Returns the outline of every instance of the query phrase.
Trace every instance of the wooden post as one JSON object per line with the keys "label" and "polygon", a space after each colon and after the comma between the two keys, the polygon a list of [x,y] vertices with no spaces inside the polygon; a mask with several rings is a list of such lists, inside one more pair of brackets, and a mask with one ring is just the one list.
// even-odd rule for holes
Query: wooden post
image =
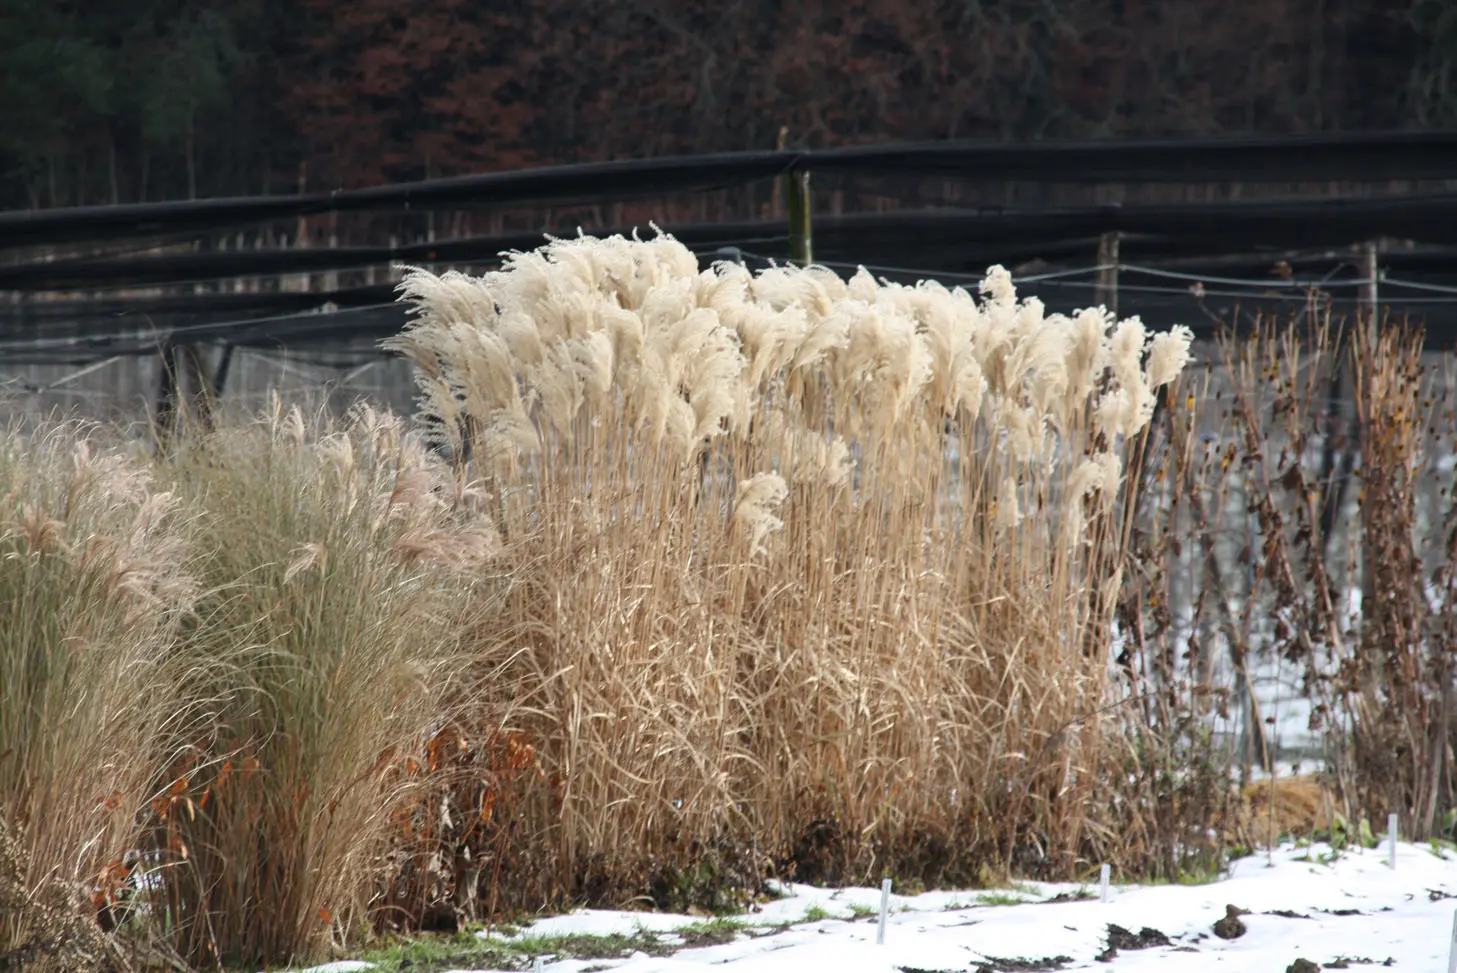
{"label": "wooden post", "polygon": [[1370,334],[1374,340],[1376,329],[1379,325],[1378,299],[1379,295],[1379,241],[1374,240],[1365,242],[1362,249],[1362,276],[1367,280],[1361,290],[1362,313],[1360,317],[1365,325],[1371,329]]}
{"label": "wooden post", "polygon": [[[245,281],[242,277],[235,277],[227,289],[234,293],[241,293],[246,290]],[[244,232],[240,231],[235,235],[234,250],[240,253],[245,249],[246,243]]]}
{"label": "wooden post", "polygon": [[1097,262],[1099,266],[1095,300],[1116,316],[1118,312],[1118,269],[1121,234],[1117,231],[1102,233],[1099,240]]}
{"label": "wooden post", "polygon": [[[771,190],[769,219],[778,219],[783,210],[784,202],[784,179],[777,179],[771,185]],[[788,130],[787,126],[781,126],[778,132],[775,146],[777,151],[784,151],[787,144]]]}
{"label": "wooden post", "polygon": [[1457,913],[1454,913],[1454,920],[1451,940],[1449,944],[1449,955],[1447,969],[1447,973],[1457,973]]}
{"label": "wooden post", "polygon": [[[783,176],[783,192],[786,204],[790,260],[801,267],[808,267],[813,261],[810,190],[810,174],[808,170],[791,170]],[[781,127],[776,147],[782,152],[786,147],[788,127]]]}
{"label": "wooden post", "polygon": [[[162,384],[159,390],[158,415],[159,426],[166,421],[166,435],[176,431],[179,417],[185,422],[199,421],[204,429],[212,429],[213,416],[212,411],[215,395],[212,379],[197,345],[191,342],[179,344],[168,338],[164,347]],[[215,245],[219,251],[227,251],[227,236],[221,236]],[[198,282],[193,285],[194,294],[201,295],[208,291],[204,284]],[[218,290],[225,290],[228,284],[217,285]],[[194,249],[200,249],[202,244],[198,243]]]}
{"label": "wooden post", "polygon": [[186,376],[187,400],[188,410],[184,417],[188,421],[195,419],[206,432],[214,428],[214,409],[217,393],[213,377],[209,373],[205,362],[197,345],[190,343],[182,347],[182,365]]}
{"label": "wooden post", "polygon": [[810,173],[806,170],[788,173],[787,196],[788,200],[789,246],[791,260],[802,267],[808,267],[813,261],[810,192],[809,187]]}
{"label": "wooden post", "polygon": [[[27,341],[39,340],[41,336],[40,324],[29,322],[27,295],[16,292],[11,296],[14,303],[16,333]],[[24,370],[24,387],[26,394],[23,405],[24,411],[32,414],[40,411],[42,407],[40,396],[33,390],[38,387],[39,372],[36,365],[27,365]]]}
{"label": "wooden post", "polygon": [[224,391],[231,367],[236,347],[233,343],[229,342],[223,346],[219,362],[211,383],[213,396],[220,401]]}
{"label": "wooden post", "polygon": [[[310,245],[310,233],[307,219],[304,215],[300,215],[297,220],[295,247],[307,249]],[[307,180],[307,160],[300,162],[298,184],[298,192],[300,196],[306,194]],[[309,273],[305,272],[300,275],[301,291],[309,293],[312,289],[312,279]]]}
{"label": "wooden post", "polygon": [[[337,269],[330,269],[323,274],[322,281],[322,291],[331,294],[339,288],[339,274]],[[328,247],[332,250],[338,248],[339,242],[337,225],[338,221],[338,213],[331,214]]]}
{"label": "wooden post", "polygon": [[159,350],[160,371],[155,413],[156,430],[159,450],[167,450],[177,423],[178,397],[178,346],[168,337]]}

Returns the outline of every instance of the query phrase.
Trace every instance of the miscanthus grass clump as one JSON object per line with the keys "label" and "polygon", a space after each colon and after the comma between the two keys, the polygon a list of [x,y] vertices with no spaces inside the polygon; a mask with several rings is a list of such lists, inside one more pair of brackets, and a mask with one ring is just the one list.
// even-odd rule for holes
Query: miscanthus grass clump
{"label": "miscanthus grass clump", "polygon": [[331,944],[356,938],[375,918],[371,907],[387,880],[394,808],[418,785],[400,772],[447,717],[446,694],[464,667],[457,647],[473,601],[481,604],[501,545],[488,513],[433,455],[408,438],[402,421],[359,405],[344,422],[306,416],[275,399],[263,417],[190,438],[160,464],[159,474],[195,513],[205,545],[191,563],[205,590],[177,652],[191,664],[186,694],[208,705],[207,732],[191,740],[194,758],[174,768],[174,783],[153,810],[151,837],[155,856],[167,863],[153,909],[181,955],[239,965],[273,964],[326,955]]}
{"label": "miscanthus grass clump", "polygon": [[935,882],[1012,871],[1067,876],[1117,835],[1101,808],[1118,775],[1105,770],[1108,645],[1126,545],[1125,464],[1129,445],[1150,422],[1160,390],[1177,380],[1190,354],[1187,329],[1151,335],[1136,318],[1118,321],[1100,309],[1050,316],[1036,299],[1019,300],[1007,271],[992,267],[979,291],[879,283],[863,270],[847,281],[825,269],[706,267],[671,237],[557,240],[482,277],[411,271],[401,287],[416,317],[388,346],[413,361],[433,431],[487,497],[513,577],[496,620],[478,635],[477,656],[496,673],[477,705],[534,742],[552,788],[529,804],[517,840],[537,842],[556,857],[565,886],[532,893],[624,894],[713,854],[751,871],[772,865],[823,878],[864,878],[886,870]]}
{"label": "miscanthus grass clump", "polygon": [[183,958],[194,966],[273,964],[326,955],[332,944],[355,940],[375,922],[384,890],[399,873],[397,812],[424,784],[411,768],[451,717],[449,696],[468,673],[460,638],[491,605],[487,591],[500,564],[500,536],[478,493],[409,436],[402,421],[360,405],[343,421],[307,416],[276,401],[262,418],[186,431],[159,454],[131,442],[116,429],[44,420],[0,434],[0,960],[29,969],[112,968],[141,950]]}
{"label": "miscanthus grass clump", "polygon": [[88,927],[69,924],[106,907],[135,850],[139,817],[150,803],[193,711],[182,698],[174,646],[180,624],[199,593],[188,565],[194,530],[176,495],[158,485],[146,461],[112,448],[95,427],[68,423],[0,431],[0,827],[7,852],[0,867],[5,902],[0,907],[0,954],[28,969],[83,968],[78,948]]}

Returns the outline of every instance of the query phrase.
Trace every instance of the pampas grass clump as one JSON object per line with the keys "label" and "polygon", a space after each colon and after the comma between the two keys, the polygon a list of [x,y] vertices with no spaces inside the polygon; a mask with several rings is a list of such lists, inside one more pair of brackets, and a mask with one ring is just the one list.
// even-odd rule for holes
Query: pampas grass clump
{"label": "pampas grass clump", "polygon": [[327,955],[331,944],[369,928],[370,905],[386,882],[384,859],[394,830],[389,813],[412,783],[394,771],[419,751],[443,717],[442,702],[455,673],[459,627],[500,545],[490,518],[438,460],[407,438],[399,420],[360,406],[344,424],[306,417],[276,401],[262,419],[193,438],[162,464],[161,474],[196,514],[207,545],[194,562],[206,593],[180,652],[195,664],[186,692],[212,707],[209,734],[192,742],[197,755],[158,810],[156,850],[168,860],[160,905],[181,954],[239,964],[275,964]]}
{"label": "pampas grass clump", "polygon": [[483,277],[411,271],[400,286],[416,317],[388,346],[414,362],[433,436],[469,466],[497,522],[513,579],[498,618],[474,649],[499,675],[477,704],[534,742],[556,790],[526,832],[550,847],[562,865],[563,894],[624,895],[713,848],[745,848],[754,869],[775,861],[805,877],[866,879],[886,870],[927,880],[974,879],[1011,871],[1069,876],[1114,833],[1099,814],[1109,637],[1127,532],[1121,503],[1126,447],[1148,425],[1160,388],[1176,381],[1188,358],[1188,330],[1150,336],[1137,318],[1116,321],[1100,309],[1050,316],[1036,299],[1019,300],[1007,271],[992,267],[978,294],[925,282],[914,287],[878,282],[863,270],[847,281],[825,269],[705,267],[671,237],[556,240]]}
{"label": "pampas grass clump", "polygon": [[[0,817],[10,850],[7,903],[0,911],[0,957],[12,952],[40,965],[57,915],[69,909],[75,918],[105,906],[128,869],[128,852],[135,850],[140,816],[154,795],[190,712],[181,697],[173,650],[179,625],[197,598],[197,583],[188,567],[195,529],[173,493],[158,488],[146,463],[106,447],[95,428],[68,423],[27,431],[15,428],[0,433]],[[48,906],[34,911],[16,905],[29,897]]]}

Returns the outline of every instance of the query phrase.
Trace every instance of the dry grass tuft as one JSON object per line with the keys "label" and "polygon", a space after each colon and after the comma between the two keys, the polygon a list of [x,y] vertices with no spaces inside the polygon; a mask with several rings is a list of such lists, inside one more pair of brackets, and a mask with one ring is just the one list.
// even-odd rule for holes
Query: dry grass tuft
{"label": "dry grass tuft", "polygon": [[278,963],[328,954],[331,944],[365,929],[382,882],[391,806],[414,782],[392,778],[390,771],[423,745],[443,715],[443,695],[459,668],[454,663],[462,609],[474,601],[499,544],[489,518],[438,461],[408,441],[398,420],[361,408],[342,427],[309,419],[276,403],[260,421],[195,438],[166,461],[161,476],[194,511],[207,542],[194,563],[205,592],[180,652],[193,663],[188,693],[212,708],[210,733],[193,741],[195,759],[181,766],[172,789],[155,803],[154,849],[167,863],[162,904],[180,951],[191,957],[235,963]]}
{"label": "dry grass tuft", "polygon": [[1271,845],[1287,834],[1307,838],[1319,832],[1331,833],[1337,822],[1336,793],[1330,781],[1308,774],[1277,779],[1273,783],[1262,781],[1246,785],[1241,792],[1240,832],[1246,846]]}
{"label": "dry grass tuft", "polygon": [[477,699],[482,711],[532,742],[554,789],[522,827],[562,864],[560,895],[629,896],[654,875],[683,869],[705,856],[825,878],[862,879],[887,870],[932,882],[1007,872],[1072,875],[1108,831],[1090,829],[1108,803],[1103,762],[1108,640],[1124,551],[1123,473],[1129,449],[1187,359],[1188,332],[1150,337],[1136,318],[1116,323],[1096,308],[1069,319],[1017,299],[1007,272],[993,267],[978,297],[928,282],[912,288],[812,269],[699,268],[693,255],[671,238],[557,241],[481,278],[412,272],[401,286],[418,317],[390,346],[417,364],[425,409],[443,420],[433,430],[489,495],[514,572],[495,625],[481,633],[476,653],[498,675]]}
{"label": "dry grass tuft", "polygon": [[[16,428],[0,436],[0,754],[0,805],[8,809],[16,854],[9,860],[21,889],[83,889],[92,915],[110,906],[127,851],[136,848],[138,817],[152,796],[190,712],[179,696],[179,680],[172,651],[178,626],[197,596],[197,583],[187,568],[193,526],[177,512],[177,497],[155,488],[145,464],[94,444],[96,430],[72,423],[26,433]],[[39,911],[0,909],[0,952],[45,940],[49,933],[35,924],[52,920],[58,900]]]}

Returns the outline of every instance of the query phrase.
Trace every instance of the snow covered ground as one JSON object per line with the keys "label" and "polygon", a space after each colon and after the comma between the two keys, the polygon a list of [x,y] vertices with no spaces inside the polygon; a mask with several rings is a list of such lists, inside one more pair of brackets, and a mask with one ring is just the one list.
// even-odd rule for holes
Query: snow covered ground
{"label": "snow covered ground", "polygon": [[[1009,891],[934,892],[913,896],[891,895],[884,946],[876,944],[880,890],[863,888],[825,889],[799,885],[783,888],[784,896],[743,917],[732,941],[653,957],[642,951],[614,959],[542,959],[547,973],[611,970],[626,973],[703,973],[715,967],[730,973],[884,973],[924,971],[1028,971],[1094,969],[1177,973],[1285,971],[1300,958],[1316,965],[1297,970],[1388,968],[1404,971],[1446,971],[1457,906],[1457,853],[1402,843],[1394,870],[1387,865],[1387,850],[1348,850],[1333,856],[1328,846],[1281,847],[1269,865],[1265,852],[1235,862],[1224,880],[1201,886],[1120,886],[1114,882],[1108,903],[1097,900],[1097,886],[1026,884]],[[701,917],[586,910],[534,922],[516,937],[650,933],[660,948],[675,946],[674,930],[702,929]],[[1213,929],[1230,905],[1242,911],[1243,934],[1223,939]],[[368,968],[351,962],[316,969],[341,973]]]}

